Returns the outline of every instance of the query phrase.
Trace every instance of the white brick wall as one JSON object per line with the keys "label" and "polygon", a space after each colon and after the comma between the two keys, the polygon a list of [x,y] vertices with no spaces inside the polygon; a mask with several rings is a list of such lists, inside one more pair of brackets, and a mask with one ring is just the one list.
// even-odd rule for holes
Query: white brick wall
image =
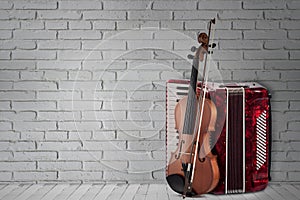
{"label": "white brick wall", "polygon": [[13,0],[0,2],[0,182],[111,182],[140,182],[163,181],[165,160],[164,144],[165,138],[164,124],[165,114],[165,81],[174,78],[189,78],[191,60],[187,59],[191,46],[197,46],[196,36],[198,32],[206,30],[206,24],[210,18],[217,17],[215,37],[218,46],[213,56],[223,80],[234,81],[258,81],[268,87],[272,93],[273,137],[272,177],[274,181],[300,182],[300,138],[299,134],[300,128],[300,59],[300,3],[296,0],[268,0],[256,1],[248,0],[178,1],[145,0],[113,1],[89,0],[82,1],[46,0]]}

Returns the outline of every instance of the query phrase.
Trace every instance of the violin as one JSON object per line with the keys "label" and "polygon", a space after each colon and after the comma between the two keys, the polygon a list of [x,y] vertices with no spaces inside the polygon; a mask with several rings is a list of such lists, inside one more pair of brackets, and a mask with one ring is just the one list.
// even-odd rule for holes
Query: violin
{"label": "violin", "polygon": [[[209,44],[211,25],[216,23],[214,18],[209,23],[209,34],[203,33],[199,34],[198,41],[201,44],[197,50],[193,59],[192,73],[190,78],[188,96],[183,98],[177,103],[174,111],[175,113],[175,127],[179,133],[179,139],[177,149],[172,153],[166,170],[168,183],[173,190],[183,195],[182,197],[200,195],[212,191],[217,185],[220,177],[218,164],[216,155],[213,154],[210,146],[210,133],[215,130],[215,125],[217,117],[217,110],[215,104],[207,96],[205,82],[207,82],[206,73],[207,57],[209,47],[215,47],[215,44]],[[197,93],[197,85],[199,62],[203,62],[204,65],[201,85],[199,95]]]}

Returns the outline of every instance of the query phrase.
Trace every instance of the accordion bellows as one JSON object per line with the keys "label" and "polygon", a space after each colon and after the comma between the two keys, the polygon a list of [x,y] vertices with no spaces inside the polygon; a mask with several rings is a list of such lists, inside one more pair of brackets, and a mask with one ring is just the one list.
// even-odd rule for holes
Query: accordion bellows
{"label": "accordion bellows", "polygon": [[[217,108],[217,119],[215,131],[211,133],[210,143],[214,154],[216,154],[220,173],[219,183],[212,192],[216,194],[224,194],[253,192],[263,190],[267,185],[270,178],[269,168],[271,140],[270,105],[270,96],[268,90],[259,84],[254,82],[248,82],[244,83],[221,84],[211,83],[207,83],[208,90],[207,95],[215,104]],[[170,80],[167,82],[166,117],[166,127],[167,135],[166,139],[167,155],[167,163],[170,159],[171,152],[175,151],[177,147],[178,137],[178,133],[175,128],[174,115],[174,110],[176,103],[188,93],[188,81],[184,80]]]}

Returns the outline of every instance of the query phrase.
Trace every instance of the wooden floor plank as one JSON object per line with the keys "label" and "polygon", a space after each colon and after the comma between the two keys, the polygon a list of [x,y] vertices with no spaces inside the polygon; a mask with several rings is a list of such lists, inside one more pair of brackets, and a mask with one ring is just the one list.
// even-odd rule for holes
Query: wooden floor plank
{"label": "wooden floor plank", "polygon": [[179,194],[174,191],[173,191],[168,185],[166,189],[167,191],[168,197],[170,200],[174,200],[172,199],[177,200],[182,200],[182,195]]}
{"label": "wooden floor plank", "polygon": [[129,186],[128,184],[118,184],[107,198],[108,199],[117,199],[119,200],[123,194]]}
{"label": "wooden floor plank", "polygon": [[0,192],[0,199],[12,191],[18,188],[20,186],[16,185],[6,185]]}
{"label": "wooden floor plank", "polygon": [[241,196],[242,196],[247,200],[257,200],[258,199],[256,195],[253,193],[244,193],[246,194],[241,194]]}
{"label": "wooden floor plank", "polygon": [[14,200],[25,200],[36,192],[36,191],[40,189],[45,185],[39,184],[34,184],[32,185],[26,189],[23,193],[19,194]]}
{"label": "wooden floor plank", "polygon": [[269,195],[265,193],[265,190],[257,192],[254,193],[254,194],[257,198],[259,200],[272,200],[272,199]]}
{"label": "wooden floor plank", "polygon": [[285,184],[281,186],[283,187],[287,190],[292,194],[300,199],[300,188],[297,188],[293,185],[289,185]]}
{"label": "wooden floor plank", "polygon": [[105,184],[95,184],[93,185],[89,188],[89,190],[79,199],[84,200],[90,200],[94,199],[96,195],[100,192],[104,185]]}
{"label": "wooden floor plank", "polygon": [[292,200],[299,200],[299,198],[295,196],[295,195],[291,193],[286,189],[283,186],[279,185],[272,185],[271,187],[285,199]]}
{"label": "wooden floor plank", "polygon": [[282,200],[283,197],[276,192],[271,186],[268,187],[263,191],[268,195],[274,200]]}
{"label": "wooden floor plank", "polygon": [[130,184],[126,189],[122,196],[121,196],[120,200],[133,200],[140,186],[140,184]]}
{"label": "wooden floor plank", "polygon": [[55,199],[56,196],[66,188],[69,187],[69,184],[58,184],[54,186],[41,200],[51,200]]}
{"label": "wooden floor plank", "polygon": [[108,184],[104,186],[100,192],[96,195],[94,199],[97,200],[104,200],[108,199],[108,197],[114,189],[116,186],[116,184]]}
{"label": "wooden floor plank", "polygon": [[68,198],[70,200],[78,200],[88,191],[91,186],[92,185],[85,184],[83,184],[79,186]]}
{"label": "wooden floor plank", "polygon": [[135,200],[145,200],[146,198],[147,191],[149,186],[149,184],[141,184],[137,191],[135,196],[134,199]]}
{"label": "wooden floor plank", "polygon": [[44,196],[56,185],[53,184],[49,185],[45,185],[39,189],[26,199],[34,200],[38,199],[42,199],[43,197]]}
{"label": "wooden floor plank", "polygon": [[55,198],[55,200],[64,200],[68,198],[80,185],[74,184],[76,185],[70,185],[62,190]]}
{"label": "wooden floor plank", "polygon": [[28,188],[32,185],[25,184],[27,185],[19,185],[19,187],[11,192],[4,196],[3,195],[3,199],[14,199],[16,198]]}

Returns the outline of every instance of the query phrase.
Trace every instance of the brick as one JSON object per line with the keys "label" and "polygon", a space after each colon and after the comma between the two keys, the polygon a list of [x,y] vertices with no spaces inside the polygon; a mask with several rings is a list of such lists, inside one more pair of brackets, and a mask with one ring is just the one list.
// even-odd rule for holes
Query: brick
{"label": "brick", "polygon": [[147,100],[143,101],[128,100],[122,101],[112,101],[104,102],[103,107],[103,109],[108,110],[106,109],[113,110],[143,110],[148,109],[150,108],[152,104],[151,102]]}
{"label": "brick", "polygon": [[224,20],[233,19],[246,19],[244,20],[251,19],[263,19],[263,13],[262,11],[250,10],[252,11],[244,10],[238,10],[236,11],[224,11],[221,13],[219,13],[219,15],[220,19]]}
{"label": "brick", "polygon": [[174,11],[174,19],[177,20],[189,20],[210,19],[216,17],[216,12],[212,11],[196,11],[190,10],[192,11]]}
{"label": "brick", "polygon": [[69,71],[68,74],[68,79],[71,80],[91,80],[92,78],[92,73],[88,71],[83,71],[79,70],[81,71]]}
{"label": "brick", "polygon": [[256,72],[257,76],[257,79],[260,80],[279,80],[280,76],[280,72],[268,71],[258,71]]}
{"label": "brick", "polygon": [[289,52],[290,56],[290,60],[291,59],[299,60],[300,58],[300,51],[291,51]]}
{"label": "brick", "polygon": [[[300,134],[296,133],[298,132],[293,131],[290,131],[286,132],[280,133],[280,139],[284,141],[292,141],[297,140],[295,141],[300,141]],[[298,114],[299,116],[299,112],[289,112],[293,114],[294,115],[289,115],[285,118],[291,117],[289,116],[294,116]]]}
{"label": "brick", "polygon": [[[16,140],[20,139],[20,134],[16,132],[10,131],[6,131],[4,132],[0,132],[0,140],[5,141],[5,140],[8,141],[8,140],[11,141],[18,141]],[[0,114],[1,115],[1,112]],[[0,116],[1,117],[3,116]]]}
{"label": "brick", "polygon": [[82,119],[85,120],[104,120],[109,119],[118,120],[122,120],[126,119],[126,112],[124,111],[83,111],[82,114]]}
{"label": "brick", "polygon": [[35,39],[33,40],[42,39],[56,39],[56,31],[34,30],[16,30],[13,32],[15,40],[16,39]]}
{"label": "brick", "polygon": [[0,100],[21,100],[34,99],[35,97],[35,96],[34,92],[30,91],[31,92],[25,91],[9,91],[1,92],[0,90]]}
{"label": "brick", "polygon": [[287,156],[288,160],[295,161],[299,161],[300,159],[299,155],[300,156],[299,152],[297,152],[289,151],[291,152],[287,152]]}
{"label": "brick", "polygon": [[280,28],[289,30],[294,29],[300,29],[300,23],[297,21],[293,21],[289,20],[287,21],[288,20],[280,22]]}
{"label": "brick", "polygon": [[10,102],[8,101],[0,101],[0,110],[9,110],[10,108]]}
{"label": "brick", "polygon": [[20,76],[22,80],[39,80],[43,79],[44,72],[42,71],[21,71],[21,72]]}
{"label": "brick", "polygon": [[102,9],[102,3],[99,1],[62,1],[60,2],[59,3],[59,8],[62,9],[71,9],[82,10],[95,9],[97,10]]}
{"label": "brick", "polygon": [[58,51],[58,58],[61,60],[101,60],[102,58],[102,53],[98,51],[92,51],[68,50],[60,50],[62,51]]}
{"label": "brick", "polygon": [[288,125],[288,130],[291,130],[296,131],[300,130],[300,123],[298,122],[289,122]]}
{"label": "brick", "polygon": [[230,10],[241,9],[242,6],[241,1],[200,1],[198,4],[198,9],[203,10],[218,10],[216,9],[225,10]]}
{"label": "brick", "polygon": [[164,142],[162,141],[128,141],[128,149],[131,150],[144,150],[148,151],[157,150],[164,148]]}
{"label": "brick", "polygon": [[277,31],[279,27],[279,23],[278,21],[264,20],[259,20],[261,21],[257,21],[255,25],[255,28],[258,29],[267,29],[271,30],[276,29]]}
{"label": "brick", "polygon": [[119,30],[125,30],[130,29],[130,30],[134,29],[138,29],[140,28],[142,23],[144,22],[136,20],[131,20],[129,21],[117,21],[117,24],[116,29]]}
{"label": "brick", "polygon": [[102,40],[101,42],[97,43],[94,41],[83,41],[82,44],[82,49],[97,50],[126,50],[126,43],[125,41],[113,40]]}
{"label": "brick", "polygon": [[290,62],[282,61],[266,61],[264,65],[264,68],[267,69],[278,69],[287,70],[291,70],[295,69],[294,70],[298,69],[299,65],[299,61],[288,61]]}
{"label": "brick", "polygon": [[25,119],[28,120],[32,120],[36,118],[36,113],[31,111],[23,112],[6,111],[0,111],[0,119],[2,120],[17,121],[21,121]]}
{"label": "brick", "polygon": [[15,21],[12,20],[8,21],[0,21],[0,27],[1,27],[0,29],[16,29],[20,28],[20,23],[19,21]]}
{"label": "brick", "polygon": [[12,123],[10,122],[0,122],[1,127],[0,125],[0,130],[12,130]]}
{"label": "brick", "polygon": [[8,30],[0,30],[0,39],[11,39],[12,37],[12,31]]}
{"label": "brick", "polygon": [[96,30],[69,30],[65,31],[58,31],[58,38],[61,39],[102,39],[102,33],[100,31]]}
{"label": "brick", "polygon": [[0,9],[11,9],[13,7],[13,3],[8,1],[2,1],[0,7]]}
{"label": "brick", "polygon": [[38,99],[41,100],[58,100],[56,99],[63,100],[76,100],[81,99],[81,95],[79,91],[39,91],[37,94]]}
{"label": "brick", "polygon": [[189,1],[185,2],[181,1],[156,1],[154,2],[153,3],[153,9],[156,10],[195,10],[197,7],[197,2],[195,1]]}
{"label": "brick", "polygon": [[96,172],[74,171],[68,171],[64,172],[59,172],[58,175],[58,179],[61,180],[96,180],[101,181],[103,180],[102,176],[103,172]]}
{"label": "brick", "polygon": [[40,150],[47,150],[47,151],[51,150],[55,151],[68,150],[79,150],[83,147],[82,146],[81,142],[61,142],[55,141],[57,142],[38,142],[37,145],[37,149]]}
{"label": "brick", "polygon": [[14,124],[14,129],[17,130],[49,130],[55,130],[56,128],[56,122],[47,122],[35,121],[23,122],[19,121],[15,121]]}
{"label": "brick", "polygon": [[130,49],[164,49],[172,49],[173,45],[173,43],[172,41],[152,40],[137,40],[135,41],[128,41],[127,44],[127,48]]}
{"label": "brick", "polygon": [[[130,70],[155,70],[168,69],[172,69],[172,61],[160,60],[153,60],[149,61],[145,60],[132,60],[127,62],[127,68]],[[180,43],[178,43],[178,46],[181,46]]]}
{"label": "brick", "polygon": [[255,22],[253,21],[244,21],[241,20],[237,21],[233,21],[233,29],[241,30],[245,30],[250,29],[248,30],[254,29],[255,25]]}
{"label": "brick", "polygon": [[31,50],[36,49],[36,43],[35,41],[21,40],[6,40],[0,48],[5,49],[14,49]]}
{"label": "brick", "polygon": [[296,91],[280,91],[276,92],[276,91],[272,93],[272,98],[273,98],[279,101],[282,100],[298,99],[300,99],[300,93]]}
{"label": "brick", "polygon": [[65,71],[56,71],[48,70],[44,72],[44,76],[43,79],[48,80],[67,80],[67,72]]}
{"label": "brick", "polygon": [[288,38],[291,39],[300,39],[300,35],[299,37],[300,31],[289,31],[288,34]]}
{"label": "brick", "polygon": [[11,58],[11,52],[6,51],[2,51],[1,53],[0,51],[0,60],[10,60]]}
{"label": "brick", "polygon": [[45,24],[45,28],[49,30],[63,30],[67,29],[67,21],[46,21]]}
{"label": "brick", "polygon": [[165,161],[164,160],[160,161],[150,160],[152,161],[129,161],[129,170],[133,171],[146,172],[151,172],[160,169],[165,165]]}
{"label": "brick", "polygon": [[[190,25],[186,25],[189,22],[185,22],[185,25],[184,25],[183,21],[173,21],[167,20],[169,21],[162,21],[164,20],[160,21],[160,25],[162,29],[170,29],[174,30],[177,29],[182,30],[184,26],[186,30],[187,29],[192,28],[192,26]],[[201,23],[197,23],[197,25],[199,24]]]}
{"label": "brick", "polygon": [[14,89],[21,90],[53,90],[57,89],[57,84],[53,82],[39,81],[19,81],[14,83]]}
{"label": "brick", "polygon": [[299,71],[295,71],[291,70],[286,72],[281,72],[281,79],[284,80],[292,81],[293,80],[299,80],[300,78],[300,73]]}
{"label": "brick", "polygon": [[94,20],[103,20],[107,19],[110,20],[126,19],[126,12],[124,11],[119,11],[111,10],[109,11],[105,10],[101,10],[99,11],[84,11],[83,14],[83,19]]}
{"label": "brick", "polygon": [[246,81],[245,80],[249,81],[253,80],[257,80],[257,78],[256,74],[254,70],[237,70],[233,71],[233,80],[242,80]]}
{"label": "brick", "polygon": [[119,2],[115,1],[104,1],[104,6],[103,6],[105,10],[143,10],[151,8],[152,3],[147,1],[123,1]]}
{"label": "brick", "polygon": [[140,130],[155,130],[154,126],[153,128],[153,123],[150,121],[135,121],[125,120],[123,121],[103,121],[103,126],[104,130],[124,130],[126,131],[131,130],[129,131],[136,130],[137,128]]}
{"label": "brick", "polygon": [[53,50],[60,49],[80,49],[80,43],[79,41],[67,40],[48,40],[46,41],[38,41],[37,44],[39,49],[44,49],[48,50],[49,49]]}
{"label": "brick", "polygon": [[0,172],[0,181],[8,181],[12,180],[12,172]]}
{"label": "brick", "polygon": [[0,150],[18,151],[33,150],[35,149],[35,143],[33,142],[23,142],[17,141],[15,142],[0,142],[1,146],[0,144]]}
{"label": "brick", "polygon": [[171,11],[167,11],[149,10],[145,10],[143,11],[129,11],[128,14],[128,19],[131,20],[163,20],[172,19],[172,13]]}
{"label": "brick", "polygon": [[72,140],[90,140],[92,139],[92,135],[91,131],[69,131],[68,136],[69,139]]}
{"label": "brick", "polygon": [[268,11],[264,11],[265,19],[271,20],[288,19],[300,19],[300,11],[298,10],[273,10],[275,11],[271,10],[270,11],[266,10]]}
{"label": "brick", "polygon": [[60,81],[59,85],[59,89],[64,90],[75,90],[73,89],[80,90],[98,90],[102,88],[101,83],[101,81],[78,81],[74,80],[76,81]]}
{"label": "brick", "polygon": [[11,81],[7,82],[9,81],[4,81],[6,82],[0,82],[1,83],[0,86],[0,90],[9,90],[13,89],[13,82]]}
{"label": "brick", "polygon": [[40,161],[39,163],[38,161],[38,170],[54,171],[55,170],[63,171],[68,170],[66,171],[73,170],[78,170],[82,169],[82,165],[81,162],[67,161],[68,162],[63,161],[55,162],[44,161]]}
{"label": "brick", "polygon": [[260,30],[256,30],[254,31],[244,31],[244,35],[245,39],[284,39],[288,36],[287,35],[286,31],[282,30],[278,31],[280,30],[274,31],[270,30],[258,31]]}
{"label": "brick", "polygon": [[295,181],[296,182],[300,180],[299,172],[288,172],[288,176],[287,174],[288,178],[288,180],[291,181]]}
{"label": "brick", "polygon": [[93,151],[95,150],[97,151],[102,150],[106,151],[107,150],[125,150],[126,148],[126,142],[124,141],[112,141],[108,142],[104,141],[84,141],[83,143],[83,147],[85,150],[89,150]]}
{"label": "brick", "polygon": [[75,69],[75,70],[80,68],[81,64],[81,62],[79,61],[38,61],[37,64],[37,68],[40,69],[51,69],[66,70],[71,69],[69,70]]}
{"label": "brick", "polygon": [[81,100],[79,101],[73,100],[71,101],[59,101],[58,104],[58,109],[63,110],[82,110],[100,110],[102,106],[102,102],[100,101],[87,101]]}
{"label": "brick", "polygon": [[93,70],[91,71],[107,69],[118,70],[122,70],[126,69],[126,62],[124,61],[112,61],[114,60],[109,61],[105,60],[106,61],[83,61],[83,69],[86,70]]}
{"label": "brick", "polygon": [[96,171],[111,170],[111,169],[118,170],[122,171],[127,170],[127,161],[106,161],[100,160],[102,161],[94,162],[84,162],[83,165],[84,170],[92,171]]}
{"label": "brick", "polygon": [[46,50],[42,51],[31,51],[21,50],[17,50],[12,52],[12,58],[18,60],[22,59],[27,60],[33,59],[38,60],[52,59],[56,59],[56,52],[54,51],[50,51]]}
{"label": "brick", "polygon": [[143,81],[152,80],[159,80],[159,72],[157,71],[125,71],[121,71],[117,73],[118,80],[123,80],[121,81],[128,80],[128,81],[135,80],[139,80]]}
{"label": "brick", "polygon": [[261,9],[285,9],[286,5],[286,2],[283,0],[273,0],[271,1],[266,2],[256,1],[245,1],[243,4],[243,9],[256,9],[254,10]]}
{"label": "brick", "polygon": [[300,110],[300,101],[291,101],[289,106],[290,110]]}
{"label": "brick", "polygon": [[55,140],[60,141],[67,140],[68,138],[67,131],[49,131],[51,132],[46,132],[45,135],[45,139],[50,141],[54,141]]}
{"label": "brick", "polygon": [[44,29],[45,27],[44,22],[40,21],[22,21],[21,24],[21,28],[24,29]]}
{"label": "brick", "polygon": [[94,92],[83,91],[83,99],[88,100],[119,100],[126,99],[126,92],[124,91],[92,91]]}
{"label": "brick", "polygon": [[33,161],[40,160],[38,161],[47,160],[56,160],[57,158],[57,152],[44,152],[41,151],[37,152],[14,152],[14,158],[19,161]]}
{"label": "brick", "polygon": [[244,58],[248,60],[269,60],[278,59],[276,60],[288,59],[288,55],[287,52],[277,51],[278,50],[274,50],[272,51],[252,51],[244,52]]}
{"label": "brick", "polygon": [[128,114],[128,119],[134,120],[151,121],[155,120],[156,121],[165,120],[166,118],[165,114],[164,112],[148,110],[146,111],[129,111]]}
{"label": "brick", "polygon": [[96,161],[101,159],[102,157],[102,151],[62,151],[58,152],[59,156],[59,160],[63,160],[86,161]]}
{"label": "brick", "polygon": [[239,49],[262,49],[262,45],[261,41],[247,40],[234,40],[236,41],[228,40],[223,40],[225,41],[220,41],[219,44],[220,49]]}
{"label": "brick", "polygon": [[93,121],[93,122],[88,121],[82,122],[75,122],[71,121],[73,122],[58,122],[58,129],[61,130],[83,131],[96,130],[98,130],[102,128],[102,124],[101,121],[97,122]]}
{"label": "brick", "polygon": [[37,11],[37,19],[62,19],[81,19],[82,15],[81,17],[82,14],[76,11],[71,11],[57,10],[53,11],[51,10],[47,10],[45,11]]}
{"label": "brick", "polygon": [[24,19],[35,19],[36,11],[26,10],[1,10],[0,13],[0,19],[19,19],[17,20]]}
{"label": "brick", "polygon": [[35,170],[36,168],[36,163],[34,162],[0,162],[0,170],[3,171],[24,171]]}
{"label": "brick", "polygon": [[39,10],[48,9],[46,10],[52,9],[56,9],[57,7],[57,3],[55,2],[40,2],[34,1],[36,2],[22,1],[17,1],[15,2],[14,3],[14,8],[16,9],[27,10],[25,9],[36,10],[34,9]]}
{"label": "brick", "polygon": [[13,159],[13,155],[12,152],[0,152],[1,160],[4,161],[8,161]]}
{"label": "brick", "polygon": [[69,28],[72,29],[77,30],[75,29],[79,30],[82,29],[80,30],[85,29],[91,29],[92,27],[92,23],[88,21],[70,21],[69,24]]}
{"label": "brick", "polygon": [[97,29],[104,30],[114,30],[116,27],[116,23],[113,21],[97,21],[93,22],[93,28],[97,30]]}
{"label": "brick", "polygon": [[19,72],[17,71],[7,71],[1,70],[0,79],[1,80],[15,80],[19,79]]}
{"label": "brick", "polygon": [[284,49],[282,48],[287,49],[298,49],[298,45],[300,44],[300,41],[294,40],[268,40],[270,41],[265,41],[264,44],[264,48],[267,49]]}
{"label": "brick", "polygon": [[55,121],[53,120],[58,121],[73,120],[77,120],[80,119],[80,114],[79,112],[69,111],[71,112],[61,111],[45,111],[41,112],[42,111],[38,112],[38,117],[36,117],[40,120]]}
{"label": "brick", "polygon": [[21,134],[21,139],[24,140],[36,141],[37,140],[42,140],[46,137],[44,137],[44,132],[42,131],[22,131]]}
{"label": "brick", "polygon": [[57,172],[14,172],[14,180],[19,181],[25,181],[36,180],[34,181],[43,180],[53,180],[57,179]]}
{"label": "brick", "polygon": [[298,1],[290,1],[292,2],[287,2],[287,5],[288,9],[299,9],[300,7],[300,2]]}
{"label": "brick", "polygon": [[146,152],[142,150],[143,151],[113,151],[107,150],[103,152],[103,159],[101,160],[114,160],[118,161],[131,160],[152,160],[152,158],[150,152]]}
{"label": "brick", "polygon": [[141,181],[150,180],[152,179],[152,174],[150,173],[134,173],[122,172],[108,171],[104,171],[103,178],[103,179],[108,181],[119,180],[119,181],[122,180]]}

